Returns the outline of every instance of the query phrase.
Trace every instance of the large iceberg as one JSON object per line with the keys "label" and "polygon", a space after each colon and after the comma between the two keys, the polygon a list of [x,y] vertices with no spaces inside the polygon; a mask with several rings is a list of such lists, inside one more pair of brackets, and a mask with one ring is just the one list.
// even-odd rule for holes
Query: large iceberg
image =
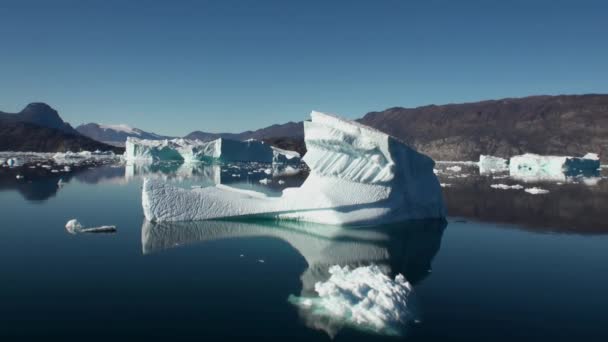
{"label": "large iceberg", "polygon": [[278,219],[290,219],[321,223],[351,225],[394,222],[409,219],[438,218],[446,216],[440,185],[433,171],[434,160],[417,152],[395,138],[367,126],[334,116],[312,111],[311,120],[304,123],[307,152],[303,160],[310,168],[310,174],[301,187],[285,189],[280,197],[269,197],[261,193],[236,189],[220,184],[213,187],[189,190],[173,187],[165,183],[147,179],[143,181],[142,204],[145,216],[149,221],[190,221],[242,217],[258,217]]}
{"label": "large iceberg", "polygon": [[187,162],[210,161],[217,160],[227,162],[253,162],[272,163],[274,159],[291,159],[295,152],[273,148],[269,145],[257,140],[253,140],[240,141],[221,138],[210,141],[191,140],[185,139],[161,140],[146,140],[130,137],[126,141],[124,158],[129,161],[182,161]]}
{"label": "large iceberg", "polygon": [[558,156],[546,156],[528,153],[522,155],[511,157],[509,164],[509,172],[511,177],[517,179],[530,182],[543,181],[548,181],[565,182],[569,177],[580,176],[592,176],[598,173],[600,166],[600,161],[598,155],[593,153],[589,153],[582,157]]}

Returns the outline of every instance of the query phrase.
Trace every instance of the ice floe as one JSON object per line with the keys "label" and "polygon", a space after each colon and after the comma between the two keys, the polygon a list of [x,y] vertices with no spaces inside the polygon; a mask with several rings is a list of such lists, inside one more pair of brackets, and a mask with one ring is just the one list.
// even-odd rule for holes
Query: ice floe
{"label": "ice floe", "polygon": [[310,174],[301,187],[285,189],[281,197],[268,197],[263,194],[246,194],[226,186],[218,186],[199,189],[182,189],[149,179],[144,180],[142,195],[142,205],[146,219],[153,221],[190,221],[232,217],[253,216],[280,219],[289,219],[331,224],[362,224],[391,222],[408,219],[437,218],[446,216],[440,185],[433,171],[434,161],[428,157],[417,152],[395,138],[367,126],[334,116],[312,111],[311,120],[304,123],[307,152],[303,160],[310,168]]}
{"label": "ice floe", "polygon": [[116,226],[112,225],[101,226],[97,227],[91,227],[87,228],[83,227],[81,223],[76,219],[71,219],[66,223],[65,227],[68,232],[72,234],[85,233],[111,233],[116,232]]}
{"label": "ice floe", "polygon": [[293,164],[297,165],[300,163],[301,157],[299,153],[295,151],[291,151],[282,149],[276,147],[272,147],[273,153],[273,161],[272,159],[273,164]]}
{"label": "ice floe", "polygon": [[524,188],[522,185],[517,184],[513,185],[499,184],[493,184],[489,186],[495,189],[508,190],[510,189],[517,190],[525,189]]}
{"label": "ice floe", "polygon": [[544,189],[536,187],[531,187],[533,188],[526,188],[524,191],[528,193],[536,195],[537,194],[545,194],[549,193],[549,190]]}

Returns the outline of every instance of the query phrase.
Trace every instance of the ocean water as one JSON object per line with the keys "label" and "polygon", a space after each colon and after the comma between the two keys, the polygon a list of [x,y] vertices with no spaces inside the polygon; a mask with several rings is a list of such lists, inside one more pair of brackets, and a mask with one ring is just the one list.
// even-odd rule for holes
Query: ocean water
{"label": "ocean water", "polygon": [[[182,187],[207,186],[220,182],[276,194],[284,187],[300,185],[306,174],[273,170],[264,165],[235,165],[188,167],[181,165],[127,166],[120,164],[78,168],[68,173],[51,173],[28,169],[0,169],[1,226],[0,239],[0,340],[77,340],[148,341],[241,340],[371,341],[384,340],[433,341],[608,341],[608,213],[608,182],[602,174],[593,181],[575,180],[559,185],[554,183],[526,184],[497,175],[479,176],[472,167],[457,173],[443,170],[439,175],[442,183],[451,183],[443,189],[450,214],[446,221],[415,221],[380,227],[342,228],[318,225],[256,221],[226,221],[156,224],[145,221],[141,207],[141,177],[160,177]],[[346,323],[347,318],[321,315],[294,305],[288,298],[315,295],[315,283],[329,280],[328,268],[333,265],[356,267],[377,265],[391,278],[401,273],[413,287],[407,305],[413,319],[404,323],[398,336]],[[116,234],[69,234],[64,224],[75,217],[85,226],[116,225]],[[521,190],[495,190],[489,186],[498,182],[547,188],[550,192],[544,195],[530,195]],[[259,184],[259,179],[272,179],[268,185]],[[25,175],[23,179],[15,179],[15,172]]]}

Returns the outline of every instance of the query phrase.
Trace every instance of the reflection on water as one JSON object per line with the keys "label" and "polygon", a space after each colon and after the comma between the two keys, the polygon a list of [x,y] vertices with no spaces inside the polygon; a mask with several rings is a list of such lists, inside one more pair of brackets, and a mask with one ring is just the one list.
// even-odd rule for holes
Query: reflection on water
{"label": "reflection on water", "polygon": [[[430,274],[432,260],[439,250],[442,235],[447,223],[442,220],[412,221],[397,224],[363,228],[344,228],[306,223],[282,221],[246,221],[240,222],[226,221],[177,222],[155,223],[144,220],[141,233],[143,254],[147,254],[196,242],[254,237],[267,237],[280,239],[286,242],[299,252],[306,261],[308,267],[300,276],[302,287],[299,297],[308,297],[315,296],[315,283],[329,279],[328,269],[333,265],[348,266],[353,268],[372,264],[380,266],[387,274],[402,274],[414,286]],[[299,314],[309,327],[325,331],[333,337],[342,326],[340,321],[317,315],[313,311],[302,309]]]}
{"label": "reflection on water", "polygon": [[[518,224],[521,228],[539,231],[546,231],[587,234],[608,233],[608,226],[606,222],[606,212],[608,204],[608,170],[596,171],[574,174],[563,173],[553,181],[546,177],[526,177],[525,179],[514,177],[507,172],[480,175],[476,165],[462,165],[462,169],[457,172],[450,171],[447,165],[438,164],[438,175],[440,182],[444,184],[443,192],[449,215],[472,218],[490,222],[500,222]],[[548,190],[548,194],[535,195],[527,193],[523,189],[536,187]],[[521,189],[495,189],[492,185],[504,184],[508,186],[521,185]]]}

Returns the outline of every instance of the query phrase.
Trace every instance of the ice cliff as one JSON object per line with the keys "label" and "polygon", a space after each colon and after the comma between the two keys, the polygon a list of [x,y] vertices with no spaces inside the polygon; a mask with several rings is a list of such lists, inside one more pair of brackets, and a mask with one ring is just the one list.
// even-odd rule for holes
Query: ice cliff
{"label": "ice cliff", "polygon": [[236,189],[223,185],[191,190],[176,188],[162,182],[146,179],[143,186],[142,203],[145,216],[150,221],[190,221],[250,216],[281,219],[290,219],[321,223],[350,225],[392,222],[408,219],[437,218],[446,216],[440,185],[433,171],[434,161],[428,157],[417,152],[395,138],[367,126],[334,116],[312,111],[311,120],[304,123],[307,152],[303,159],[310,168],[310,174],[301,187],[285,189],[281,197],[268,197],[261,193]]}
{"label": "ice cliff", "polygon": [[126,143],[124,156],[127,161],[177,161],[192,162],[217,160],[227,162],[256,162],[271,163],[275,160],[279,162],[285,162],[296,158],[297,152],[287,151],[275,148],[261,141],[254,140],[240,141],[221,138],[210,141],[191,140],[185,139],[161,140],[145,140],[132,137],[128,137]]}

